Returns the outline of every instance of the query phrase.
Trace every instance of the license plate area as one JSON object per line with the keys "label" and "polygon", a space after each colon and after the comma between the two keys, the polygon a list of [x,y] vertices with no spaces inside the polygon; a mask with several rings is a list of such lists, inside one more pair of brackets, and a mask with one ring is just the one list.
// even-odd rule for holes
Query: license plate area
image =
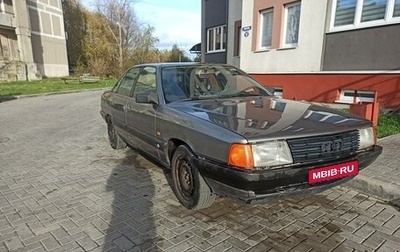
{"label": "license plate area", "polygon": [[309,170],[308,173],[308,182],[309,184],[313,184],[331,180],[342,178],[349,177],[357,175],[359,171],[359,167],[357,159],[356,161],[352,161],[333,165],[314,169]]}

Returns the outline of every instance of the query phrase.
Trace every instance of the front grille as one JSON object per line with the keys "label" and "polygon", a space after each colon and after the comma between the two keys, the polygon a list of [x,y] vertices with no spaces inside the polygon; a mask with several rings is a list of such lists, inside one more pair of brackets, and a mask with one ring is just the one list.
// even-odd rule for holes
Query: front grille
{"label": "front grille", "polygon": [[317,161],[323,159],[323,160],[334,159],[334,158],[347,156],[354,152],[358,149],[359,143],[359,135],[357,130],[352,131],[338,134],[303,138],[287,140],[289,147],[290,147],[294,163],[299,163]]}

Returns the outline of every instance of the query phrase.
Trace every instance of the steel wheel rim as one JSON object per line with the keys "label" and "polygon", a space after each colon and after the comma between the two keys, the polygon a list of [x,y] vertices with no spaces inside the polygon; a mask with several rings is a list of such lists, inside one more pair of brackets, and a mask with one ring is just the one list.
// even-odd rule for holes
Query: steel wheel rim
{"label": "steel wheel rim", "polygon": [[193,176],[190,165],[188,163],[185,159],[181,158],[178,162],[177,176],[177,180],[180,192],[185,199],[188,200],[191,198],[194,189],[193,184]]}

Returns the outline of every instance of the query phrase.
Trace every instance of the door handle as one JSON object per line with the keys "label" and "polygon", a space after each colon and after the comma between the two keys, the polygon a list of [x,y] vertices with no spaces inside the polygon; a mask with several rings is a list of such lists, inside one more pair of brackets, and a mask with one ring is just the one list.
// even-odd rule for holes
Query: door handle
{"label": "door handle", "polygon": [[130,105],[128,104],[124,106],[124,110],[127,111],[131,111],[132,110]]}

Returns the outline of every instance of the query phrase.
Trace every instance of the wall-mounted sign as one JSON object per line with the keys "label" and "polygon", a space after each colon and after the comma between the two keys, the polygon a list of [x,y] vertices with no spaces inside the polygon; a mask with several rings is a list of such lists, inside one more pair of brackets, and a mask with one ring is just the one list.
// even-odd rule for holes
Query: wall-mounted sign
{"label": "wall-mounted sign", "polygon": [[242,27],[242,31],[247,32],[251,30],[251,26],[244,26],[246,27]]}

